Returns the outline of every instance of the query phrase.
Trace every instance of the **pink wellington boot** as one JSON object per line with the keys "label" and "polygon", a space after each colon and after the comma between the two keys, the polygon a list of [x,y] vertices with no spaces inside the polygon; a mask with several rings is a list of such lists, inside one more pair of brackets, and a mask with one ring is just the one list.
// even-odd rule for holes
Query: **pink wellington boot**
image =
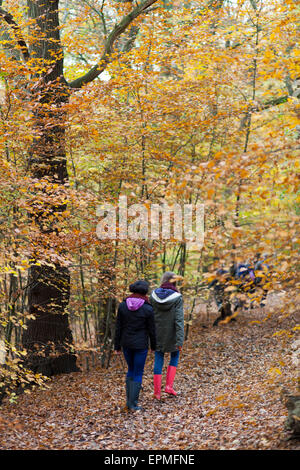
{"label": "pink wellington boot", "polygon": [[166,379],[166,383],[165,392],[172,395],[176,396],[177,394],[173,389],[173,384],[176,373],[176,367],[174,366],[168,366],[167,371]]}
{"label": "pink wellington boot", "polygon": [[160,400],[161,396],[161,389],[162,375],[160,374],[154,374],[154,398]]}

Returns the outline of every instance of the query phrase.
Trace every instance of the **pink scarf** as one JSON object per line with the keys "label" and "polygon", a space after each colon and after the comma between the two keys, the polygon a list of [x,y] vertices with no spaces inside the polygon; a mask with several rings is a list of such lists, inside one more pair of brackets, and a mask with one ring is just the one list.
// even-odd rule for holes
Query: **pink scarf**
{"label": "pink scarf", "polygon": [[171,289],[177,292],[178,292],[178,290],[175,285],[175,283],[166,282],[160,285],[162,286],[159,287],[166,289]]}

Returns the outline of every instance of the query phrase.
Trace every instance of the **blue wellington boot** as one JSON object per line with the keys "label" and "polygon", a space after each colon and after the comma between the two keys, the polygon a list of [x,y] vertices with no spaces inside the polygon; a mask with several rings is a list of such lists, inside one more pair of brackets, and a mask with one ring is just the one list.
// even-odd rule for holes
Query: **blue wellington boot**
{"label": "blue wellington boot", "polygon": [[138,403],[140,392],[142,385],[140,382],[136,382],[132,380],[132,381],[129,382],[129,399],[128,408],[133,411],[139,410],[143,409],[138,405]]}
{"label": "blue wellington boot", "polygon": [[126,377],[126,404],[127,408],[129,408],[130,402],[130,384],[133,380],[133,378],[131,377]]}

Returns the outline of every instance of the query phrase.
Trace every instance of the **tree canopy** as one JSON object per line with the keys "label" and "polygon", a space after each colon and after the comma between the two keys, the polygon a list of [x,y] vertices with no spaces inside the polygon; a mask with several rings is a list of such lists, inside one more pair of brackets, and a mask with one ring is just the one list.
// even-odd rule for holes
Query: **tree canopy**
{"label": "tree canopy", "polygon": [[[268,290],[293,292],[281,313],[286,316],[295,311],[299,249],[299,51],[297,47],[299,6],[295,0],[180,1],[148,0],[133,2],[112,0],[56,1],[50,0],[6,1],[0,4],[1,35],[0,114],[0,224],[1,339],[4,345],[6,366],[4,383],[39,380],[41,376],[76,369],[74,356],[75,346],[100,348],[104,365],[109,363],[115,308],[125,294],[132,279],[147,278],[155,285],[165,269],[175,270],[184,277],[183,290],[187,300],[187,325],[192,321],[195,299],[207,295],[206,285],[217,268],[265,255],[274,272]],[[97,209],[104,201],[117,207],[120,196],[126,196],[128,205],[143,204],[149,209],[152,204],[204,204],[205,229],[203,246],[181,238],[98,239],[96,231],[98,221]],[[65,361],[54,364],[55,357],[63,357]]]}

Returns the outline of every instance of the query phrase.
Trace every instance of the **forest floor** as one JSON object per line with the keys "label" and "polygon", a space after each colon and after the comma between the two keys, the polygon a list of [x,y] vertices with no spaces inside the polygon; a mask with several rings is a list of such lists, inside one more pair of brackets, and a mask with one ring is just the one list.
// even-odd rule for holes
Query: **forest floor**
{"label": "forest floor", "polygon": [[300,450],[300,440],[291,439],[285,428],[287,413],[283,398],[284,390],[295,395],[297,370],[293,352],[297,338],[297,330],[290,335],[273,333],[283,330],[291,330],[299,320],[299,315],[295,313],[285,318],[279,307],[273,307],[271,298],[263,311],[258,309],[245,312],[238,317],[236,322],[212,327],[215,316],[207,318],[204,312],[198,314],[182,352],[174,387],[179,393],[177,397],[171,397],[163,393],[160,403],[152,398],[152,380],[153,355],[149,354],[146,364],[140,403],[145,409],[141,412],[127,412],[125,408],[125,390],[124,385],[126,369],[124,362],[120,357],[114,355],[109,369],[104,369],[97,365],[90,370],[55,377],[48,381],[46,390],[37,389],[28,394],[21,395],[14,404],[4,401],[0,409],[0,449],[5,450],[102,450],[221,450],[225,449],[254,450]]}

